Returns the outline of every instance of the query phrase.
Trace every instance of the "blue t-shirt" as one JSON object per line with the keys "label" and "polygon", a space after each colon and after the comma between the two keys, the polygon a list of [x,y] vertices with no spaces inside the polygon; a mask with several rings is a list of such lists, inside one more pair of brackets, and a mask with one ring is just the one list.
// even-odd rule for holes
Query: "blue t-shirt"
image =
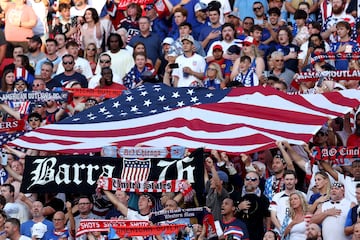
{"label": "blue t-shirt", "polygon": [[[22,235],[24,235],[31,238],[32,237],[31,230],[31,229],[36,222],[33,221],[33,220],[29,220],[21,224],[20,229],[21,236]],[[50,221],[46,219],[45,219],[41,222],[47,226],[47,231],[51,231],[51,233],[54,229],[53,223]],[[44,237],[43,239],[45,239]]]}

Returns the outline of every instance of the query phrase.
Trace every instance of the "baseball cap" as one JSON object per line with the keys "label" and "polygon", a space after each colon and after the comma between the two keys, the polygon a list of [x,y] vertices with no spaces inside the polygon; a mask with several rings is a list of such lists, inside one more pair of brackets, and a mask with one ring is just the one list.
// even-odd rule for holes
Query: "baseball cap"
{"label": "baseball cap", "polygon": [[332,188],[344,188],[344,185],[343,184],[338,182],[334,182],[331,187]]}
{"label": "baseball cap", "polygon": [[248,36],[244,39],[243,44],[248,46],[250,45],[253,45],[255,42],[253,37],[252,36]]}
{"label": "baseball cap", "polygon": [[183,42],[184,40],[191,41],[189,42],[194,43],[194,38],[190,35],[186,35],[181,38],[181,42]]}
{"label": "baseball cap", "polygon": [[219,44],[215,44],[217,45],[214,45],[212,49],[213,51],[218,50],[224,51],[223,50],[223,49],[221,45]]}
{"label": "baseball cap", "polygon": [[47,226],[41,222],[38,222],[33,225],[31,229],[32,237],[40,238],[44,238],[43,237],[47,230]]}
{"label": "baseball cap", "polygon": [[174,40],[170,37],[166,37],[162,42],[161,46],[162,45],[165,44],[169,44],[169,45],[173,44]]}
{"label": "baseball cap", "polygon": [[202,2],[199,2],[195,4],[194,8],[194,12],[207,10],[207,6],[208,8],[207,4],[206,4]]}
{"label": "baseball cap", "polygon": [[228,175],[223,171],[219,171],[221,170],[217,171],[220,181],[221,180],[225,183],[227,183],[229,179],[228,180]]}
{"label": "baseball cap", "polygon": [[227,53],[230,55],[234,54],[239,55],[241,51],[240,47],[236,45],[232,45],[228,48]]}
{"label": "baseball cap", "polygon": [[231,11],[233,12],[230,12],[228,16],[230,17],[231,16],[235,17],[239,19],[240,19],[239,13],[235,11]]}
{"label": "baseball cap", "polygon": [[31,37],[27,37],[26,39],[37,42],[41,44],[42,44],[42,40],[41,40],[40,36],[35,35]]}

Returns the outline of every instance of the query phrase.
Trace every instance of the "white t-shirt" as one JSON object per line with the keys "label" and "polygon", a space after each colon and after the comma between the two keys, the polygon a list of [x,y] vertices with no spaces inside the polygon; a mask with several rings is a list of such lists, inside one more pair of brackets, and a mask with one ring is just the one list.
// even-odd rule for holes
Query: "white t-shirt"
{"label": "white t-shirt", "polygon": [[[81,69],[82,72],[80,73],[82,74],[88,79],[92,78],[93,76],[93,75],[90,64],[87,60],[83,59],[85,58],[78,57],[75,61],[74,69],[77,70],[77,69]],[[64,72],[64,68],[62,62],[61,60],[61,62],[58,66],[58,68],[56,74],[57,75]]]}
{"label": "white t-shirt", "polygon": [[351,236],[345,236],[344,232],[344,228],[347,215],[347,214],[351,207],[351,202],[344,198],[338,203],[333,204],[329,201],[323,203],[321,207],[321,211],[323,212],[334,207],[341,210],[341,214],[336,216],[329,216],[325,218],[322,222],[322,230],[323,240],[347,240],[351,239]]}
{"label": "white t-shirt", "polygon": [[186,57],[183,55],[178,56],[175,62],[179,64],[179,68],[174,69],[172,75],[172,76],[176,76],[179,77],[178,86],[179,87],[188,87],[194,82],[202,82],[203,79],[199,79],[192,75],[188,75],[187,77],[184,76],[183,69],[184,67],[188,67],[192,69],[192,71],[204,73],[206,65],[206,63],[203,57],[195,53],[190,57]]}
{"label": "white t-shirt", "polygon": [[356,186],[360,181],[354,181],[354,178],[348,176],[344,176],[344,175],[338,172],[338,182],[343,184],[345,187],[345,199],[349,200],[351,202],[357,203],[355,192],[356,190]]}

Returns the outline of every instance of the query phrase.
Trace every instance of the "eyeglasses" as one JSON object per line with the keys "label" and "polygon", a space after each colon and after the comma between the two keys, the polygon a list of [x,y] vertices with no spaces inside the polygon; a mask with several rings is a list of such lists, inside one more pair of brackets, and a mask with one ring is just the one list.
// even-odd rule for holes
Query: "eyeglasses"
{"label": "eyeglasses", "polygon": [[45,84],[41,83],[37,83],[39,84],[34,84],[31,86],[35,87],[39,87]]}
{"label": "eyeglasses", "polygon": [[212,68],[207,68],[207,70],[217,71],[216,70],[218,69]]}
{"label": "eyeglasses", "polygon": [[30,121],[28,122],[33,122],[40,121],[40,119],[38,118],[32,118],[28,120]]}
{"label": "eyeglasses", "polygon": [[15,86],[19,86],[20,85],[25,86],[25,83],[16,83]]}
{"label": "eyeglasses", "polygon": [[89,49],[91,48],[86,49],[89,51],[96,51],[96,49],[94,48]]}
{"label": "eyeglasses", "polygon": [[108,60],[100,60],[100,63],[110,63],[112,61]]}
{"label": "eyeglasses", "polygon": [[92,203],[88,202],[86,203],[78,203],[79,206],[90,205]]}
{"label": "eyeglasses", "polygon": [[70,62],[63,62],[64,65],[68,65],[69,64],[70,65],[74,63],[73,61],[68,61]]}
{"label": "eyeglasses", "polygon": [[245,180],[248,181],[256,182],[258,180],[255,176],[254,178],[246,177]]}
{"label": "eyeglasses", "polygon": [[254,7],[253,10],[254,11],[255,11],[259,10],[263,8],[262,6],[258,7]]}
{"label": "eyeglasses", "polygon": [[284,62],[284,59],[275,59],[277,60],[273,60],[276,62]]}

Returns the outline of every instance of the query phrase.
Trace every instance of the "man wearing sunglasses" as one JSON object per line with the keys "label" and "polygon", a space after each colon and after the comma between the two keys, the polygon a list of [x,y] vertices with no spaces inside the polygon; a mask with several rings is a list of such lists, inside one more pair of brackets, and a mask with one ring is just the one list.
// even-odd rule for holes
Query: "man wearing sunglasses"
{"label": "man wearing sunglasses", "polygon": [[[92,88],[92,89],[98,86],[99,86],[99,81],[101,78],[102,77],[101,72],[102,69],[107,67],[111,67],[112,62],[111,59],[110,55],[106,53],[102,53],[99,58],[98,65],[99,67],[100,65],[100,71],[97,71],[95,75],[90,79],[88,86],[88,88]],[[121,84],[123,85],[123,81],[118,74],[113,72],[113,76],[112,81],[116,83]]]}
{"label": "man wearing sunglasses", "polygon": [[75,80],[79,82],[80,82],[82,88],[87,88],[88,86],[88,82],[85,76],[74,69],[75,64],[75,60],[73,56],[74,55],[66,54],[62,57],[62,65],[64,72],[61,73],[55,76],[53,79],[54,82],[58,82],[62,86],[64,86],[71,81]]}
{"label": "man wearing sunglasses", "polygon": [[238,214],[239,219],[243,221],[246,225],[249,231],[250,239],[255,240],[262,240],[264,233],[264,229],[263,224],[265,219],[267,219],[266,224],[267,224],[266,228],[269,229],[270,227],[270,213],[268,209],[269,207],[269,201],[267,197],[263,195],[259,186],[259,176],[257,172],[253,171],[249,171],[246,175],[239,203],[237,206],[239,211]]}

